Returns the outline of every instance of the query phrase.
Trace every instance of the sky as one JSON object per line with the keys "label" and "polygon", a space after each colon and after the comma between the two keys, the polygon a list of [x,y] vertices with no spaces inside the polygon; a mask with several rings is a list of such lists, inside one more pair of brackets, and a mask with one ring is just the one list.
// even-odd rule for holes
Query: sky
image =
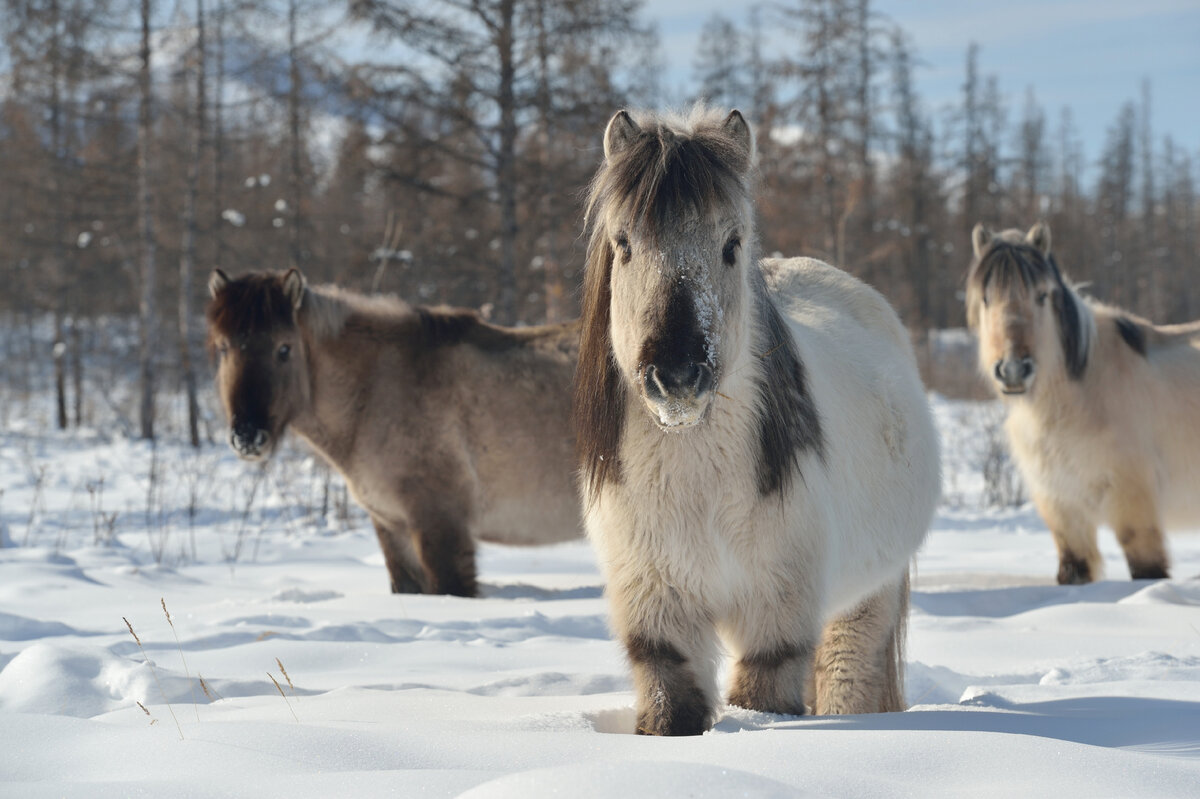
{"label": "sky", "polygon": [[[980,75],[996,75],[1013,124],[1019,118],[1029,86],[1046,114],[1052,136],[1057,129],[1062,108],[1069,106],[1088,161],[1099,158],[1107,130],[1126,101],[1140,102],[1142,80],[1151,81],[1151,122],[1157,147],[1166,134],[1194,155],[1200,153],[1200,0],[1009,0],[1004,2],[969,0],[873,0],[874,9],[907,31],[918,56],[917,87],[925,107],[941,119],[943,109],[960,100],[968,42],[980,44]],[[664,88],[675,97],[692,89],[692,66],[700,30],[713,13],[719,13],[744,26],[749,6],[722,0],[645,0],[645,17],[658,25],[665,65]]]}

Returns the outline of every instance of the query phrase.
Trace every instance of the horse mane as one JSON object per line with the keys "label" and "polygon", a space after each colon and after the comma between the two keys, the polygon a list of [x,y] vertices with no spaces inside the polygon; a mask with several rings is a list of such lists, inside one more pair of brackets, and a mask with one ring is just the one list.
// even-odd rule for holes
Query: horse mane
{"label": "horse mane", "polygon": [[792,477],[799,472],[799,457],[801,452],[813,450],[821,460],[825,459],[825,442],[819,414],[807,385],[807,377],[793,337],[782,315],[770,298],[763,276],[759,273],[752,277],[754,300],[758,306],[761,369],[757,380],[760,403],[757,409],[760,451],[757,473],[758,488],[762,496],[786,491]]}
{"label": "horse mane", "polygon": [[1053,308],[1057,321],[1067,374],[1070,379],[1077,380],[1081,379],[1087,367],[1092,341],[1093,316],[1083,300],[1065,279],[1052,253],[1043,254],[1039,249],[1023,242],[1019,243],[997,236],[971,267],[967,280],[968,325],[976,329],[978,322],[978,308],[983,303],[986,291],[991,285],[1004,292],[1018,285],[1029,291],[1042,279],[1048,278],[1056,284],[1059,290],[1055,292]]}
{"label": "horse mane", "polygon": [[387,329],[402,324],[407,337],[422,351],[466,342],[492,352],[514,346],[520,341],[505,330],[486,323],[474,310],[460,308],[413,306],[393,295],[365,295],[333,285],[306,286],[298,312],[293,317],[293,306],[283,287],[284,272],[252,272],[229,281],[207,307],[210,348],[215,335],[229,336],[299,322],[316,341],[327,341],[342,335],[350,325]]}
{"label": "horse mane", "polygon": [[614,252],[607,236],[593,234],[588,246],[581,303],[582,325],[578,363],[574,379],[572,415],[578,456],[584,479],[592,495],[609,480],[619,481],[622,477],[618,451],[624,423],[626,390],[613,355],[610,326],[611,276]]}

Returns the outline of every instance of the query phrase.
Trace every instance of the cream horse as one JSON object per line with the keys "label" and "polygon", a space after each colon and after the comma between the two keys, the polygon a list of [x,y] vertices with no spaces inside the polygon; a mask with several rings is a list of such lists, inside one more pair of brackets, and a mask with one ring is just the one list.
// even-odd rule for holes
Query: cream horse
{"label": "cream horse", "polygon": [[718,666],[721,640],[736,659],[727,700],[742,707],[778,713],[859,713],[903,710],[902,657],[910,560],[926,534],[940,489],[937,441],[907,333],[881,295],[843,272],[811,259],[757,260],[751,201],[754,149],[751,130],[738,112],[725,115],[699,108],[685,119],[616,113],[604,136],[605,160],[592,185],[588,214],[590,235],[574,413],[583,469],[586,526],[606,575],[614,629],[624,644],[635,675],[639,734],[698,734],[709,728],[719,711]]}
{"label": "cream horse", "polygon": [[1097,546],[1096,527],[1105,522],[1116,532],[1133,579],[1167,578],[1169,562],[1162,529],[1200,525],[1200,323],[1158,327],[1123,311],[1080,296],[1059,269],[1051,253],[1050,229],[1040,222],[1025,233],[1012,229],[996,234],[977,224],[972,236],[975,256],[967,281],[968,324],[978,334],[980,366],[1008,408],[1006,428],[1012,454],[1055,541],[1059,556],[1058,583],[1086,583],[1102,575],[1103,563]]}

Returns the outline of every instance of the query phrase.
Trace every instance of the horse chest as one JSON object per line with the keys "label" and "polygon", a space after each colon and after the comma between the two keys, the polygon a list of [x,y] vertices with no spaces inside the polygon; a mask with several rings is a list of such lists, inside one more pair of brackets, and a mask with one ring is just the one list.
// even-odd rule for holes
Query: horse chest
{"label": "horse chest", "polygon": [[1103,471],[1108,459],[1093,449],[1097,442],[1094,434],[1090,436],[1076,429],[1067,421],[1059,419],[1042,419],[1023,409],[1014,409],[1007,424],[1012,453],[1023,475],[1035,491],[1057,497],[1069,497],[1086,506],[1099,506],[1109,477]]}

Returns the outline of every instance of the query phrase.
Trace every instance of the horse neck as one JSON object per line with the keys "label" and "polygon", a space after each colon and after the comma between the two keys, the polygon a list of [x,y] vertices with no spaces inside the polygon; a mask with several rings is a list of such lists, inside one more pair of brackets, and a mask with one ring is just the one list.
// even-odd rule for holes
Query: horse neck
{"label": "horse neck", "polygon": [[318,294],[308,314],[299,315],[297,322],[303,342],[308,380],[307,390],[291,423],[292,429],[337,466],[344,465],[349,457],[354,428],[358,422],[358,406],[352,399],[366,380],[354,357],[347,357],[347,352],[362,353],[369,344],[364,342],[363,347],[354,347],[352,339],[356,337],[355,327],[349,323],[354,311],[339,298]]}

